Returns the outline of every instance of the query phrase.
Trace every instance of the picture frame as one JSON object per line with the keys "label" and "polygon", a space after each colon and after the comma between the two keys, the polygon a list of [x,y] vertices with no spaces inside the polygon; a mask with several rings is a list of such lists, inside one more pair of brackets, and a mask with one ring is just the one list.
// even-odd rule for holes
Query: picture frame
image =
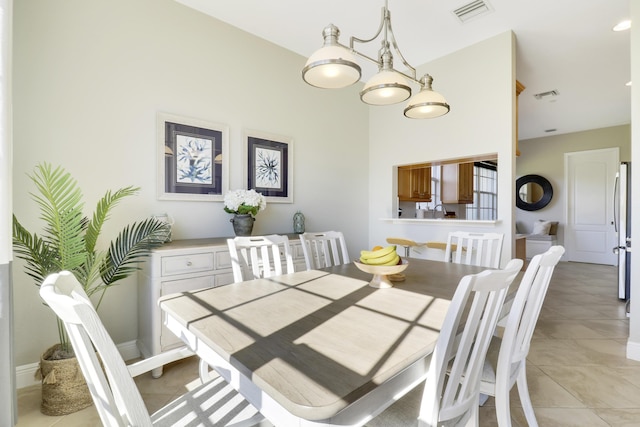
{"label": "picture frame", "polygon": [[268,203],[293,203],[293,140],[289,137],[252,130],[244,130],[244,136],[246,153],[245,161],[247,189],[254,189],[266,197]]}
{"label": "picture frame", "polygon": [[228,125],[161,112],[157,116],[157,191],[159,200],[206,201],[222,201],[229,188],[229,134]]}

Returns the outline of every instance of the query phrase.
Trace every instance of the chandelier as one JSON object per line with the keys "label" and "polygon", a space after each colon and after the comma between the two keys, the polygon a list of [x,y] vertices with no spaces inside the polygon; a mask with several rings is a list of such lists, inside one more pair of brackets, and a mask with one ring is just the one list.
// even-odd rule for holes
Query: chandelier
{"label": "chandelier", "polygon": [[[432,89],[433,78],[427,73],[421,79],[416,79],[416,69],[407,62],[399,49],[392,29],[390,14],[387,5],[389,0],[385,0],[380,25],[375,35],[368,39],[361,39],[352,36],[348,47],[338,41],[340,31],[333,23],[323,29],[324,46],[309,57],[302,71],[302,79],[311,86],[330,89],[341,88],[354,84],[361,79],[361,68],[356,61],[356,55],[378,65],[378,73],[369,79],[360,93],[360,97],[363,102],[372,105],[392,105],[409,99],[403,114],[410,118],[432,118],[441,116],[449,112],[450,108],[443,96]],[[377,60],[354,49],[354,42],[365,44],[375,40],[382,34],[383,36]],[[391,46],[409,71],[403,72],[394,68]],[[420,91],[411,98],[410,80],[420,86]]]}

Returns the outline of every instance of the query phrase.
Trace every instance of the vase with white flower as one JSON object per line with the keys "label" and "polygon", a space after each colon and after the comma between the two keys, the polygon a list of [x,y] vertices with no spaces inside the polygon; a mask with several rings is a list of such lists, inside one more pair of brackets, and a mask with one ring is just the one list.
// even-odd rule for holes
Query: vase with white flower
{"label": "vase with white flower", "polygon": [[227,192],[224,198],[224,210],[228,213],[234,214],[234,216],[230,221],[233,225],[236,236],[251,236],[256,214],[266,208],[266,198],[261,194],[252,189],[248,190],[240,189]]}

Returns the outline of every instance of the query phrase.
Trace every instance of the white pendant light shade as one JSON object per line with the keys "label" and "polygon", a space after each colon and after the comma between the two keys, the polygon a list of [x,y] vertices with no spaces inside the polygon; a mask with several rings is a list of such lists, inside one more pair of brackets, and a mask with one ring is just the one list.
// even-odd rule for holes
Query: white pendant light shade
{"label": "white pendant light shade", "polygon": [[433,118],[441,116],[448,113],[450,108],[445,99],[441,94],[432,90],[431,85],[433,80],[431,76],[425,75],[421,81],[422,86],[421,91],[410,99],[404,111],[404,115],[409,118]]}
{"label": "white pendant light shade", "polygon": [[395,71],[383,70],[372,77],[365,85],[363,89],[360,93],[361,99],[364,102],[371,105],[389,105],[398,103],[408,99],[411,95],[411,88],[408,84],[406,79],[402,75]]}
{"label": "white pendant light shade", "polygon": [[332,89],[345,87],[353,84],[360,80],[361,74],[361,67],[356,63],[354,55],[347,49],[341,46],[331,45],[326,45],[315,52],[307,61],[302,71],[302,76],[305,82],[315,87]]}

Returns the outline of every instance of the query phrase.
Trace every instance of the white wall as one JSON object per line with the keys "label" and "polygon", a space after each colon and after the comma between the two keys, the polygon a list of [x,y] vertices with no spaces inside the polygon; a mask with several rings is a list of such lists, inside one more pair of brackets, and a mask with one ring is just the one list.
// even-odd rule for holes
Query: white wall
{"label": "white wall", "polygon": [[[636,84],[632,86],[631,109],[632,124],[636,123],[632,128],[632,149],[631,160],[635,167],[632,171],[632,199],[636,201],[632,213],[632,245],[638,246],[640,239],[640,210],[637,206],[640,199],[640,171],[638,167],[640,163],[640,57],[640,29],[638,25],[640,21],[640,1],[630,1],[630,19],[635,23],[631,31],[631,80]],[[630,292],[632,296],[631,308],[630,329],[627,352],[628,357],[640,361],[640,303],[640,263],[637,258],[639,252],[634,252],[635,262],[631,262],[631,287]]]}
{"label": "white wall", "polygon": [[[224,213],[221,202],[158,201],[156,195],[156,113],[160,111],[227,124],[230,130],[231,189],[243,187],[241,137],[244,128],[288,136],[294,139],[294,204],[271,204],[257,218],[254,234],[292,232],[292,215],[299,209],[305,214],[307,230],[339,229],[345,233],[352,253],[368,244],[367,216],[358,215],[367,207],[368,165],[366,158],[368,142],[368,108],[359,101],[357,86],[338,91],[323,91],[304,84],[300,75],[305,59],[170,0],[113,0],[100,2],[79,0],[21,0],[15,4],[14,58],[14,212],[29,229],[40,229],[36,207],[27,194],[35,189],[26,177],[40,161],[64,166],[79,182],[85,196],[88,214],[105,191],[133,185],[143,188],[138,196],[128,199],[115,210],[104,236],[112,239],[122,226],[155,213],[168,212],[175,218],[174,239],[233,235],[229,214]],[[53,314],[42,305],[33,282],[24,274],[21,261],[14,262],[17,366],[37,361],[43,350],[58,341]],[[137,333],[135,278],[128,279],[108,292],[99,311],[116,343],[135,341]]]}
{"label": "white wall", "polygon": [[516,209],[516,221],[522,233],[528,233],[532,231],[533,223],[539,219],[559,221],[558,234],[558,244],[564,245],[564,222],[567,197],[565,193],[564,173],[564,153],[618,147],[620,151],[620,161],[631,161],[631,125],[625,125],[612,127],[519,141],[519,147],[521,154],[516,161],[516,179],[525,175],[532,174],[540,175],[549,180],[553,188],[553,196],[551,202],[545,207],[537,211],[527,211]]}
{"label": "white wall", "polygon": [[515,105],[514,34],[506,32],[419,67],[419,76],[427,72],[434,77],[433,89],[444,95],[452,109],[446,116],[428,120],[414,120],[403,117],[404,104],[390,107],[370,108],[370,151],[369,210],[369,246],[384,244],[386,237],[402,237],[421,242],[432,240],[446,241],[447,232],[460,228],[460,224],[440,223],[436,224],[394,223],[381,219],[393,217],[392,200],[393,166],[491,153],[498,153],[498,224],[484,228],[475,227],[473,231],[499,232],[505,234],[502,263],[512,257],[514,201],[514,148]]}

